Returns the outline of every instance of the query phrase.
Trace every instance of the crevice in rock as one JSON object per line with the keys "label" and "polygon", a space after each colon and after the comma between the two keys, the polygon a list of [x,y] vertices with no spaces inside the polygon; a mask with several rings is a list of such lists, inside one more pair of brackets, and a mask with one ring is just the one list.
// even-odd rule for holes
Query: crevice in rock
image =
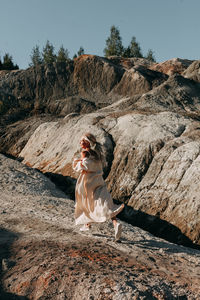
{"label": "crevice in rock", "polygon": [[[144,168],[143,172],[141,172],[139,177],[138,178],[139,182],[137,183],[140,184],[140,183],[148,171],[155,156],[153,146],[155,146],[150,144],[148,147],[147,153],[148,154],[143,157],[144,164]],[[156,154],[163,148],[165,144],[164,141],[160,141],[159,144],[155,145],[156,146],[160,145],[158,146],[156,150]]]}
{"label": "crevice in rock", "polygon": [[178,129],[175,135],[176,138],[181,136],[184,132],[186,128],[186,125],[181,124]]}
{"label": "crevice in rock", "polygon": [[23,159],[19,157],[16,157],[8,153],[4,152],[1,152],[0,150],[0,154],[1,154],[10,159],[11,159],[21,162],[23,161]]}
{"label": "crevice in rock", "polygon": [[[162,171],[165,165],[172,153],[171,151],[168,156],[162,158],[165,158],[162,163],[163,164],[158,164],[160,165],[160,169],[156,176],[154,180],[148,187],[149,190],[153,185],[154,187],[154,185]],[[170,147],[174,149],[172,150],[175,150],[180,146],[182,145],[176,145],[178,146],[173,145]],[[166,145],[164,144],[163,146],[159,151]]]}
{"label": "crevice in rock", "polygon": [[[36,169],[38,172],[42,174],[48,178],[54,183],[56,187],[66,194],[71,200],[74,200],[75,198],[75,191],[76,179],[72,177],[68,176],[62,176],[64,175],[48,172],[44,173],[38,169]],[[5,157],[21,162],[24,160],[22,158],[13,156],[7,153],[0,152],[1,155],[2,153]]]}

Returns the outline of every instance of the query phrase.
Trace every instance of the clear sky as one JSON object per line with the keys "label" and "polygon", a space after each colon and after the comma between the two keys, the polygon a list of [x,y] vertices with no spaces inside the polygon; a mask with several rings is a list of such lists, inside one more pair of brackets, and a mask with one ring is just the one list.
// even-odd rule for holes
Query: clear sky
{"label": "clear sky", "polygon": [[103,50],[105,47],[105,42],[110,34],[110,28],[113,24],[119,29],[123,44],[126,48],[134,35],[145,56],[149,48],[153,50],[156,60],[160,62],[176,57],[188,59],[200,59],[200,0],[0,0],[0,57],[2,58],[6,51],[13,57],[13,62],[18,64],[20,68],[27,68],[30,62],[30,55],[32,50],[35,45],[39,45],[41,52],[48,39],[53,44],[57,53],[61,45],[68,49],[70,58],[79,50],[80,46],[84,47],[85,53],[103,56]]}

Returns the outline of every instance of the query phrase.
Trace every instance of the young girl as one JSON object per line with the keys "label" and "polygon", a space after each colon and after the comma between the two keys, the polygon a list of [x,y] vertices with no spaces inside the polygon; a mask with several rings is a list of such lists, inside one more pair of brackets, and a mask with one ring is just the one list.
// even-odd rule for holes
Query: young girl
{"label": "young girl", "polygon": [[124,207],[124,204],[120,205],[115,205],[110,194],[107,189],[106,184],[102,176],[103,175],[102,162],[102,154],[100,144],[97,142],[95,137],[91,133],[87,133],[82,136],[80,141],[80,145],[82,149],[81,157],[73,160],[73,169],[78,172],[80,172],[76,185],[75,198],[76,196],[75,213],[75,221],[76,225],[81,224],[83,225],[80,230],[82,231],[89,230],[91,226],[91,223],[99,223],[107,221],[108,219],[112,219],[115,231],[115,240],[119,240],[121,235],[122,225],[116,220],[116,215],[120,213]]}

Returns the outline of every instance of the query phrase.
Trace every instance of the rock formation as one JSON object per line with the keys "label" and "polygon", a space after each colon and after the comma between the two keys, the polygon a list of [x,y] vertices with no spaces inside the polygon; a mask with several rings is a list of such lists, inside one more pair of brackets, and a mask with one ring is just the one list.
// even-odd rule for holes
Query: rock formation
{"label": "rock formation", "polygon": [[96,112],[88,115],[76,116],[56,122],[46,123],[38,127],[27,143],[20,154],[26,164],[44,172],[61,174],[65,176],[76,177],[71,166],[73,155],[78,149],[79,141],[82,134],[89,131],[96,135],[103,146],[105,155],[107,159],[107,167],[104,172],[108,174],[107,184],[115,200],[124,201],[133,207],[151,215],[156,215],[176,226],[192,240],[199,243],[199,218],[198,185],[199,177],[200,131],[198,123],[187,118],[171,112],[164,112],[147,115],[133,112],[118,116],[108,112]]}
{"label": "rock formation", "polygon": [[41,65],[37,67],[24,70],[7,73],[1,76],[0,81],[0,95],[4,93],[8,96],[6,98],[1,96],[1,111],[14,114],[44,112],[64,116],[69,113],[74,112],[90,112],[115,101],[123,96],[132,96],[146,92],[157,86],[167,78],[164,74],[141,67],[137,63],[135,68],[127,69],[120,64],[114,64],[112,60],[90,55],[83,55],[75,60],[67,63],[58,63],[47,65]]}
{"label": "rock formation", "polygon": [[[69,199],[74,197],[74,187],[77,176],[72,169],[71,164],[74,153],[78,150],[79,140],[84,132],[91,131],[102,145],[105,157],[104,176],[109,189],[115,201],[127,203],[120,218],[169,241],[198,249],[200,244],[200,227],[199,223],[200,213],[199,195],[200,167],[200,100],[199,61],[192,61],[175,59],[159,64],[150,63],[144,59],[126,59],[118,57],[103,58],[91,55],[84,55],[64,64],[43,65],[22,71],[0,73],[0,152],[17,157],[30,168],[38,169],[59,185]],[[167,282],[166,285],[171,294],[165,295],[165,288],[162,289],[163,299],[183,295],[180,291],[176,294]],[[76,256],[83,258],[85,249],[80,250],[74,243]],[[144,294],[137,285],[138,296],[158,297],[152,293]],[[5,191],[7,184],[13,187],[8,176],[2,182]],[[17,181],[16,193],[23,193],[23,187],[20,191],[20,181]],[[194,295],[195,291],[188,288],[185,295]],[[129,225],[125,225],[129,235],[134,238]],[[92,237],[88,235],[88,243],[93,247]],[[106,299],[104,292],[100,292],[99,299]],[[67,210],[72,211],[71,202],[67,202]],[[122,287],[128,294],[127,285],[132,289],[131,283]],[[44,248],[44,253],[48,253],[49,241]],[[32,206],[36,205],[31,195],[29,200]],[[9,203],[8,198],[13,196],[4,196],[4,202]],[[18,230],[9,226],[5,230]],[[27,194],[24,194],[22,201],[26,201]],[[145,232],[145,239],[149,239],[149,234]],[[61,241],[57,249],[64,247]],[[20,250],[22,244],[14,244]],[[56,196],[48,194],[49,199]],[[10,178],[16,181],[16,175]],[[48,280],[44,277],[36,280]],[[125,251],[124,244],[120,251]],[[56,226],[56,216],[53,217]],[[75,295],[81,290],[74,291]],[[143,234],[142,229],[137,229]],[[8,279],[7,286],[11,283]],[[41,176],[37,180],[43,180]],[[18,287],[20,291],[26,291]],[[158,295],[162,294],[160,289]],[[32,193],[31,188],[28,193]],[[37,260],[42,261],[42,257]]]}

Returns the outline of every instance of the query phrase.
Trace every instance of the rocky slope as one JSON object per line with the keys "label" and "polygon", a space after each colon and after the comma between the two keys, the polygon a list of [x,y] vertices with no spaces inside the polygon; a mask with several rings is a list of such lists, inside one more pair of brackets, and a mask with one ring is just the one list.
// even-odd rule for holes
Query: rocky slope
{"label": "rocky slope", "polygon": [[113,230],[111,222],[93,226],[91,231],[81,234],[79,228],[74,226],[73,214],[74,210],[74,202],[70,200],[60,191],[49,180],[36,170],[31,169],[23,164],[0,155],[0,255],[1,263],[0,274],[1,280],[0,299],[72,299],[76,300],[97,299],[105,300],[110,299],[118,300],[125,299],[199,299],[200,295],[199,279],[200,273],[200,251],[181,246],[175,245],[155,237],[139,228],[123,223],[123,232],[120,244],[113,241]]}
{"label": "rocky slope", "polygon": [[[199,198],[198,191],[199,173],[200,113],[200,85],[198,81],[199,62],[175,59],[159,64],[151,64],[143,59],[125,59],[117,57],[111,57],[107,59],[90,55],[84,55],[65,64],[44,65],[22,71],[8,72],[2,72],[0,79],[1,108],[0,133],[0,148],[1,152],[21,157],[25,163],[44,172],[51,178],[62,184],[62,189],[73,197],[76,174],[72,172],[71,161],[79,143],[79,139],[83,132],[90,131],[96,134],[104,149],[106,160],[106,164],[104,170],[108,185],[114,199],[128,203],[134,210],[125,214],[124,218],[130,222],[141,226],[140,217],[140,212],[146,213],[146,223],[145,228],[152,228],[153,233],[179,243],[183,243],[183,234],[193,242],[200,244],[199,227]],[[158,219],[165,221],[181,231],[181,235],[173,235],[170,231],[154,226]],[[166,70],[172,70],[177,74],[169,76],[164,73],[172,74]],[[148,216],[155,216],[150,223]]]}
{"label": "rocky slope", "polygon": [[[44,65],[14,72],[0,72],[0,152],[18,157],[26,164],[43,172],[57,184],[70,198],[74,198],[74,187],[77,175],[72,171],[71,164],[74,152],[78,149],[80,136],[88,130],[96,135],[103,148],[106,160],[103,172],[109,189],[114,199],[127,204],[120,218],[169,241],[198,249],[200,242],[199,228],[200,206],[199,196],[200,166],[200,100],[199,61],[192,61],[175,59],[159,64],[150,64],[146,59],[126,59],[118,57],[105,58],[89,55],[84,55],[65,64]],[[12,229],[16,227],[5,227],[9,236],[13,237]],[[37,204],[30,195],[30,205],[36,208]],[[5,199],[12,199],[11,192],[4,182],[9,194]],[[44,251],[46,255],[51,246],[48,242]],[[2,214],[5,226],[8,215]],[[18,175],[14,175],[9,178],[15,180]],[[12,186],[7,175],[8,185]],[[36,225],[33,220],[33,232]],[[59,221],[55,217],[55,225]],[[20,199],[21,195],[18,199],[20,210]],[[146,240],[149,234],[145,233]],[[17,182],[17,188],[21,183]]]}
{"label": "rocky slope", "polygon": [[35,68],[7,73],[0,75],[0,93],[1,101],[0,112],[16,115],[22,114],[44,112],[64,116],[69,113],[74,112],[80,112],[84,113],[93,111],[97,108],[104,106],[115,101],[123,96],[132,96],[146,92],[157,86],[167,78],[165,74],[145,68],[135,62],[135,66],[130,69],[125,68],[121,63],[115,64],[112,59],[107,59],[100,57],[89,55],[83,55],[73,61],[65,63],[59,63],[47,65],[42,65]]}
{"label": "rocky slope", "polygon": [[[23,122],[7,128],[5,125],[13,124],[14,122],[30,118],[30,128],[36,119],[40,119],[39,123],[45,122],[49,118],[65,117],[68,113],[90,113],[117,101],[128,97],[130,101],[123,101],[120,108],[122,110],[127,109],[131,110],[138,109],[144,111],[153,111],[178,110],[182,113],[192,114],[193,117],[199,118],[199,84],[191,80],[185,79],[181,76],[175,76],[168,79],[167,71],[161,67],[165,65],[173,67],[173,74],[178,73],[190,78],[190,74],[198,74],[198,61],[194,62],[177,59],[170,60],[164,63],[158,64],[150,64],[147,60],[134,58],[128,59],[117,57],[111,57],[108,59],[90,55],[84,55],[74,60],[67,63],[63,63],[51,65],[43,65],[25,70],[19,70],[11,72],[0,71],[0,136],[4,137],[0,141],[0,151],[17,155],[21,150],[18,143],[18,152],[15,146],[18,136],[23,130]],[[25,131],[29,130],[28,121],[26,121]],[[192,69],[195,64],[195,71]],[[117,109],[114,105],[113,110]]]}

